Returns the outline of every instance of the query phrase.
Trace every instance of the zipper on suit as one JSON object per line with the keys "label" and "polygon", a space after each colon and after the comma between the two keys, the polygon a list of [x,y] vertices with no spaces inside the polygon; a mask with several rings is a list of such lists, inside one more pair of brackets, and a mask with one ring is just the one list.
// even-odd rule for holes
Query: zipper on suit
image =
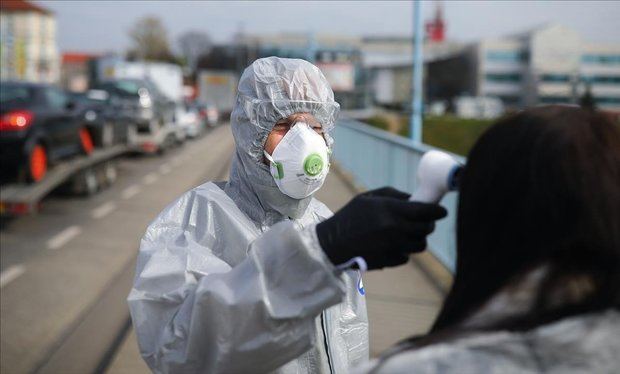
{"label": "zipper on suit", "polygon": [[325,350],[327,357],[330,373],[334,374],[333,369],[331,357],[329,350],[328,337],[326,329],[326,321],[324,316],[326,312],[324,310],[321,314],[321,324],[324,340]]}

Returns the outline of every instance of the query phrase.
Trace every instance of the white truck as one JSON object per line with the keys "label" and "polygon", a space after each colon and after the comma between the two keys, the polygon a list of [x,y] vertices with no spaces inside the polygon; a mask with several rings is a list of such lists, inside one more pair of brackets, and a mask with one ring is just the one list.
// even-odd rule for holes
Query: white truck
{"label": "white truck", "polygon": [[238,79],[236,73],[232,71],[220,70],[201,70],[198,75],[198,100],[203,104],[215,106],[219,113],[225,116],[231,113],[235,103]]}

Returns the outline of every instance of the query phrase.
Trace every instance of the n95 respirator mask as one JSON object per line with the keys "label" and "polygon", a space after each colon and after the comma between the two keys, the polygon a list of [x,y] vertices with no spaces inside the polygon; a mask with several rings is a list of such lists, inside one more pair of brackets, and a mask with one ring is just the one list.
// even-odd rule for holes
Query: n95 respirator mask
{"label": "n95 respirator mask", "polygon": [[318,190],[323,184],[329,170],[329,151],[324,138],[316,132],[305,122],[298,122],[291,127],[278,144],[271,155],[264,151],[264,156],[269,162],[271,174],[275,181],[278,188],[283,194],[296,199],[306,198]]}

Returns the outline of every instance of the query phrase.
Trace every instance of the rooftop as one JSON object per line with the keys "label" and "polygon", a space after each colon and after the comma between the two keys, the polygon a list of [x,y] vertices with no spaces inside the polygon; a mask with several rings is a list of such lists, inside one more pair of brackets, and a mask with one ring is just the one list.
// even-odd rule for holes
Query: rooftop
{"label": "rooftop", "polygon": [[50,15],[53,14],[50,10],[39,6],[31,2],[23,0],[2,0],[0,3],[0,11],[5,12],[33,12]]}

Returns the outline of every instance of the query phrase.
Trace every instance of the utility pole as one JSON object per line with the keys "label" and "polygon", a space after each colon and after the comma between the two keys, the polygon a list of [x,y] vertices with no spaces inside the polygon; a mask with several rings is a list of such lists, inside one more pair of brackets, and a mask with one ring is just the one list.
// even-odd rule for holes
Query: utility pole
{"label": "utility pole", "polygon": [[421,0],[414,0],[414,34],[413,57],[413,63],[412,86],[413,93],[412,98],[412,111],[410,123],[410,136],[413,141],[420,143],[422,142],[422,84],[423,64],[422,47],[423,39],[421,7]]}

